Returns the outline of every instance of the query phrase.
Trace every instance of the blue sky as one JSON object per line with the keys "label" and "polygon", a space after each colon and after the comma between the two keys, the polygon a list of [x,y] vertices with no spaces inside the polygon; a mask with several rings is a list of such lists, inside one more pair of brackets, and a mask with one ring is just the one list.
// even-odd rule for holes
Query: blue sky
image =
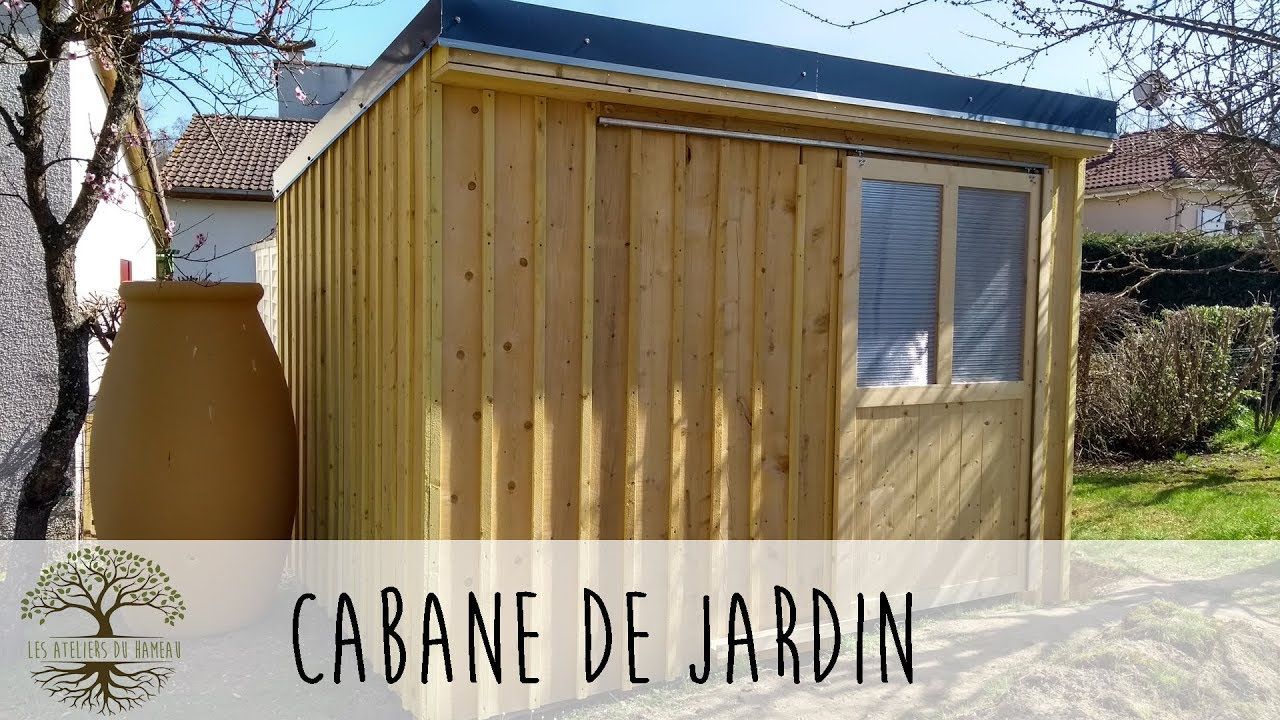
{"label": "blue sky", "polygon": [[[907,15],[888,18],[864,27],[847,30],[824,25],[775,0],[535,0],[537,4],[552,6],[887,63],[969,75],[990,71],[1016,54],[979,38],[1005,38],[990,21],[968,10],[937,3],[916,8]],[[312,60],[363,65],[372,62],[424,4],[422,0],[384,0],[379,6],[336,11],[318,21],[324,27],[315,34],[320,47],[307,55]],[[1088,45],[1079,44],[1054,51],[1028,72],[1025,68],[1007,70],[993,79],[1061,91],[1094,93],[1108,88],[1103,59],[1091,54]],[[798,4],[822,16],[844,21],[896,5],[896,0],[795,0]],[[169,102],[170,107],[156,108],[160,128],[191,110]],[[1128,88],[1114,88],[1122,94]],[[261,111],[272,111],[268,104]]]}

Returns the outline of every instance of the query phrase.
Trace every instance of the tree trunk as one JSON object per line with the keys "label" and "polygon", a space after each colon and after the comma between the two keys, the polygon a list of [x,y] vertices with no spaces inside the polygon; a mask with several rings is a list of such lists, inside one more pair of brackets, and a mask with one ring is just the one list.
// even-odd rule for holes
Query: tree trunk
{"label": "tree trunk", "polygon": [[54,411],[40,437],[37,459],[24,477],[17,510],[14,539],[45,539],[51,514],[71,482],[76,443],[87,413],[89,388],[88,352],[89,328],[76,298],[75,275],[75,244],[45,238],[46,288],[51,311],[57,353],[58,377],[57,399]]}
{"label": "tree trunk", "polygon": [[99,627],[97,632],[93,637],[100,638],[110,638],[115,637],[113,628],[108,614],[105,613],[95,617]]}

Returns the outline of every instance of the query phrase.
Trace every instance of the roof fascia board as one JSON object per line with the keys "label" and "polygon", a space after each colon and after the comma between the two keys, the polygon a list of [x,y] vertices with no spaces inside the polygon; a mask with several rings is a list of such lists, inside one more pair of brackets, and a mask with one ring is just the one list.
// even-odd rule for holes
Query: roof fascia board
{"label": "roof fascia board", "polygon": [[[442,42],[431,58],[437,66],[432,79],[445,84],[499,90],[534,90],[549,97],[607,102],[721,116],[729,110],[735,118],[767,121],[790,126],[801,125],[847,130],[923,140],[947,138],[947,142],[1015,149],[1036,153],[1084,158],[1104,154],[1111,146],[1111,138],[1012,127],[1000,124],[872,107],[844,102],[834,102],[729,88],[700,86],[696,95],[686,83],[562,65],[447,48]],[[437,63],[436,52],[446,59]]]}
{"label": "roof fascia board", "polygon": [[1085,198],[1104,198],[1120,196],[1131,196],[1147,192],[1157,192],[1180,190],[1194,190],[1204,192],[1234,192],[1238,190],[1229,185],[1207,181],[1191,179],[1179,179],[1174,181],[1159,183],[1144,183],[1119,186],[1109,186],[1085,191]]}
{"label": "roof fascia board", "polygon": [[274,199],[271,191],[234,189],[230,188],[208,188],[189,186],[176,186],[169,189],[166,193],[167,197],[174,199],[236,200],[270,202]]}

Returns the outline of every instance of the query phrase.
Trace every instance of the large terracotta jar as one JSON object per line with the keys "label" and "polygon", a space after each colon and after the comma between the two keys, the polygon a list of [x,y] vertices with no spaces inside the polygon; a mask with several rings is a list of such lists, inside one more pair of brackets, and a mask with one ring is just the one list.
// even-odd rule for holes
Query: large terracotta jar
{"label": "large terracotta jar", "polygon": [[278,357],[255,306],[264,292],[257,283],[131,282],[120,286],[126,314],[108,359],[97,396],[89,464],[96,531],[101,539],[289,539],[297,501],[297,442],[288,389]]}

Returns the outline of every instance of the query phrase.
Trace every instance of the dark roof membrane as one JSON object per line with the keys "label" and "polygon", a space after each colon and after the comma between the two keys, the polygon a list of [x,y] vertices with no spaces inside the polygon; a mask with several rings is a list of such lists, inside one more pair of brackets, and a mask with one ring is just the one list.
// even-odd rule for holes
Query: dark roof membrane
{"label": "dark roof membrane", "polygon": [[976,120],[990,120],[1107,137],[1115,135],[1115,102],[824,54],[504,0],[442,0],[440,43],[445,46],[486,48],[496,53],[531,56],[572,65],[607,67],[642,75],[668,76],[708,83],[798,95],[914,109]]}
{"label": "dark roof membrane", "polygon": [[[506,0],[431,0],[335,107],[322,120],[302,147],[314,157],[433,44],[578,66],[850,103],[903,109],[916,112],[1101,137],[1116,136],[1116,102],[1106,100],[841,57]],[[289,176],[290,182],[309,160],[305,157],[290,158],[285,166],[301,163]]]}

